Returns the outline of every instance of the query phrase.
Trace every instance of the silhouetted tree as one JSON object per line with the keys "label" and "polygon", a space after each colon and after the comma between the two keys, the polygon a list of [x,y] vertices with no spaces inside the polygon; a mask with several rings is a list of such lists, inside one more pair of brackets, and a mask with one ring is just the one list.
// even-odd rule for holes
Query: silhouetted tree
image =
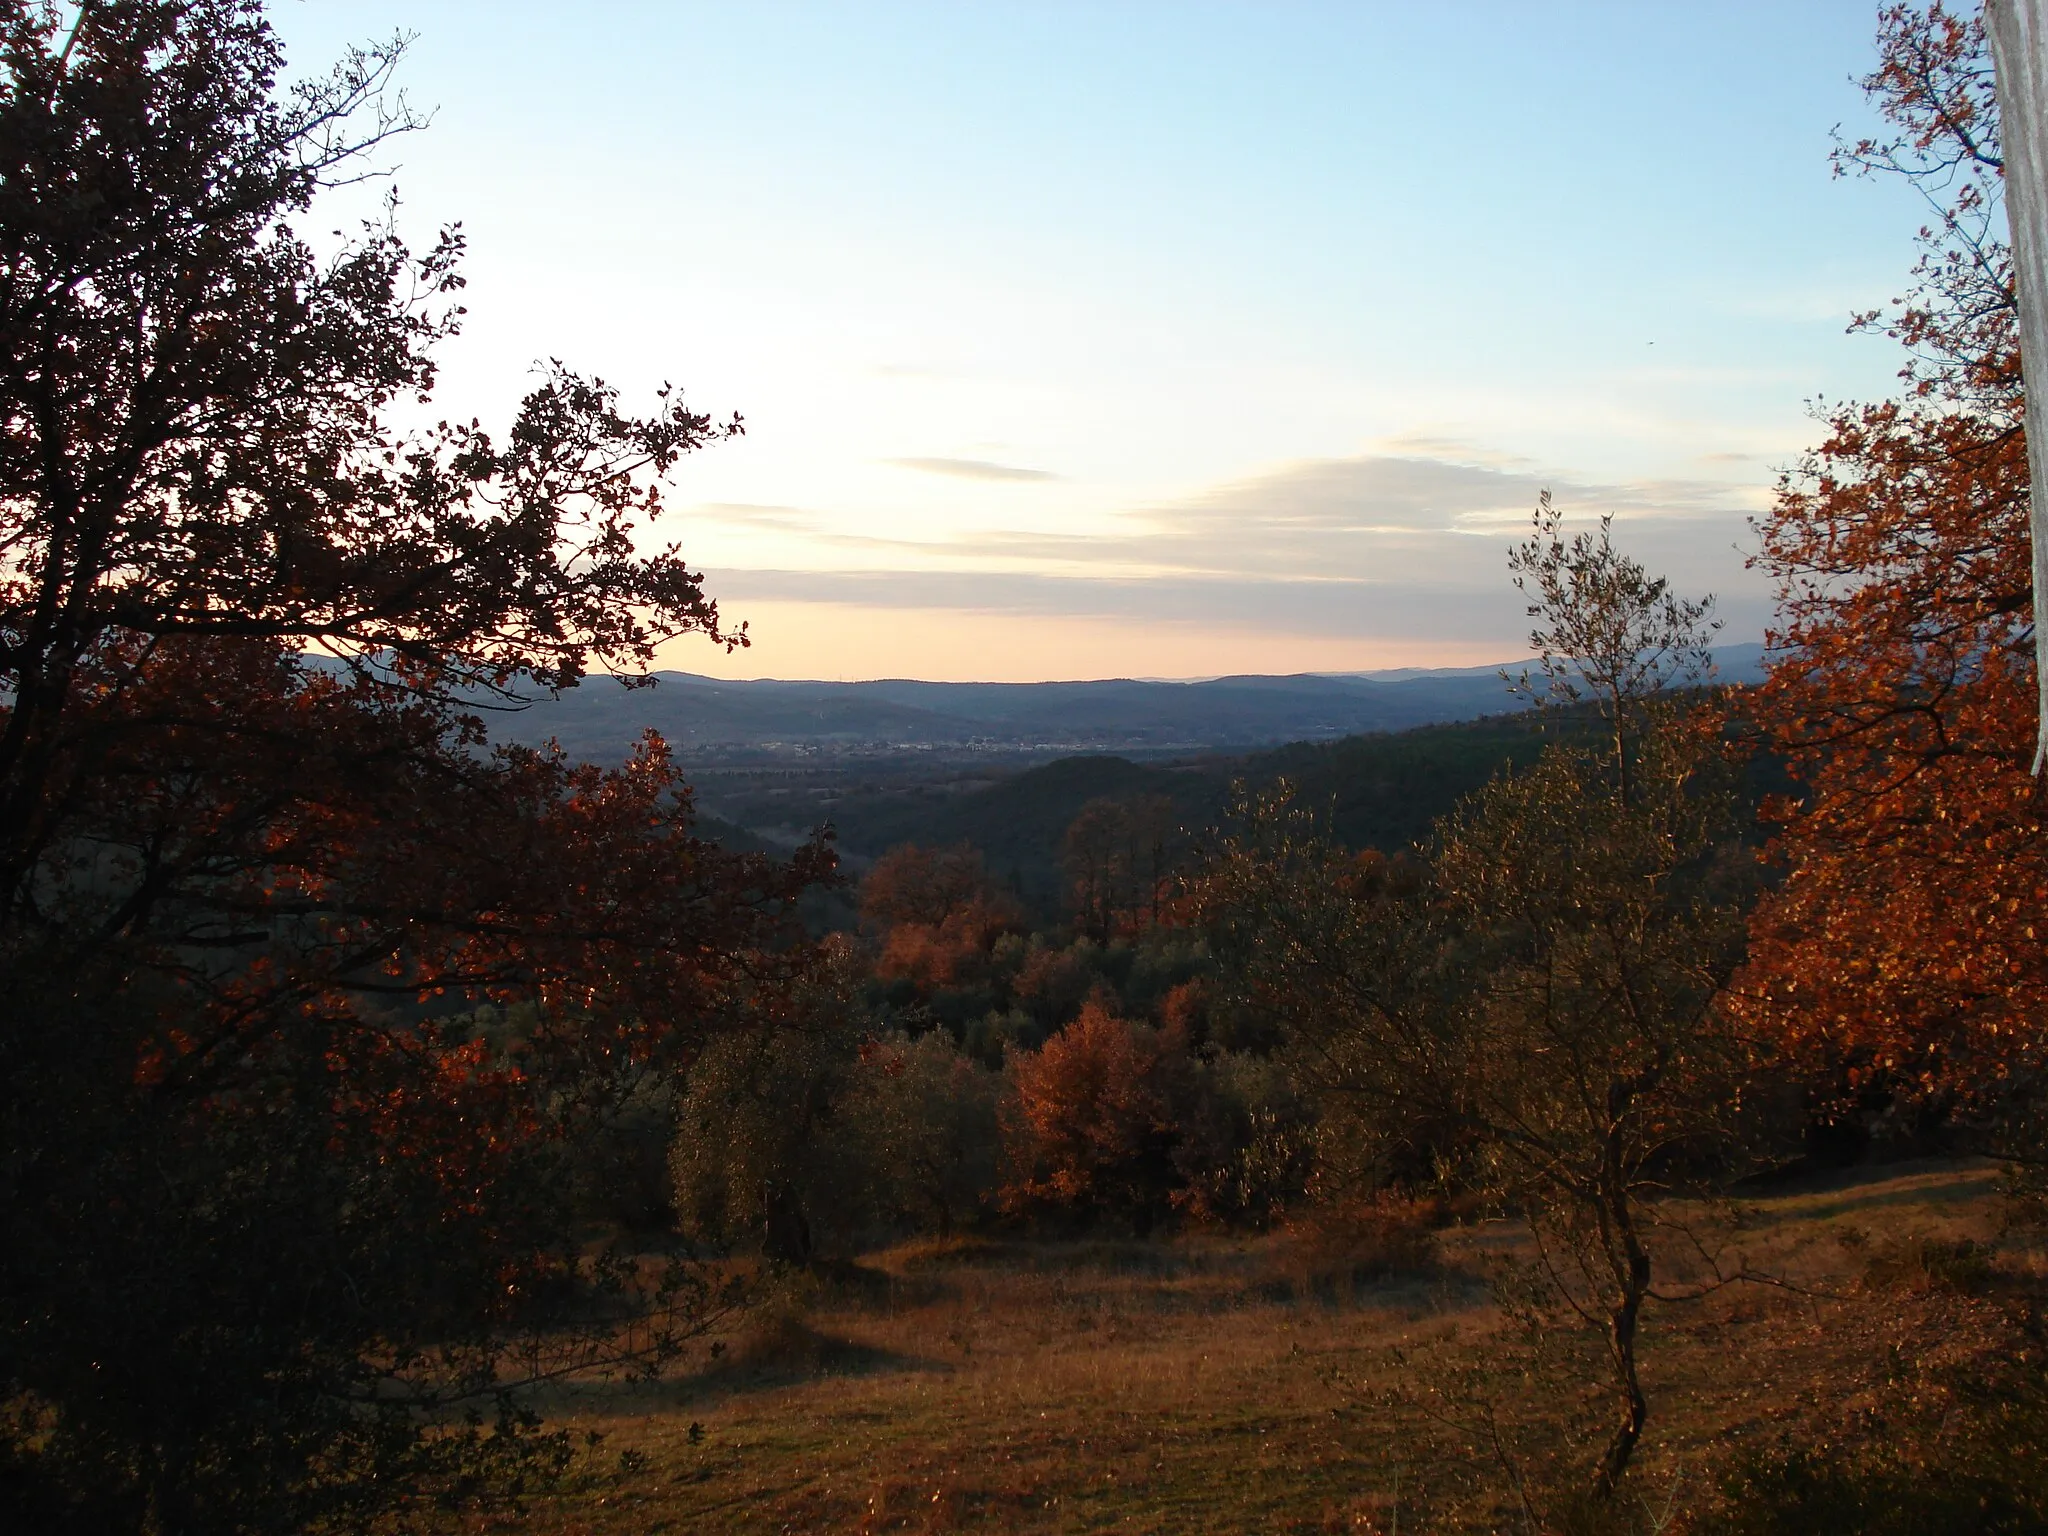
{"label": "silhouetted tree", "polygon": [[[658,740],[609,773],[541,752],[487,749],[473,701],[519,686],[573,684],[593,658],[631,671],[671,634],[722,635],[716,610],[677,554],[635,552],[677,456],[727,433],[665,392],[652,416],[628,415],[605,384],[551,367],[499,439],[472,422],[399,433],[386,412],[432,387],[432,347],[457,325],[459,235],[413,254],[387,222],[322,258],[294,231],[323,187],[361,175],[381,139],[415,125],[384,89],[399,46],[350,55],[329,79],[281,91],[279,45],[255,0],[108,0],[66,8],[9,0],[0,19],[0,871],[0,1505],[28,1528],[192,1532],[359,1528],[395,1499],[454,1498],[537,1447],[509,1406],[492,1433],[460,1427],[506,1383],[508,1340],[542,1338],[569,1299],[631,1284],[631,1270],[579,1247],[568,1170],[581,1139],[731,1021],[775,1009],[810,963],[793,903],[831,861],[816,847],[791,864],[731,855],[693,837],[690,799]],[[675,1274],[665,1334],[587,1333],[585,1359],[658,1357],[691,1322]]]}

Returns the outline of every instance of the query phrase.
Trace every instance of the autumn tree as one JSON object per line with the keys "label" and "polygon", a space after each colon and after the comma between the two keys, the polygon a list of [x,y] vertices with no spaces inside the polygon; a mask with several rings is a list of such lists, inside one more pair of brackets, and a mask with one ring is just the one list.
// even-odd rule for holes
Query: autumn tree
{"label": "autumn tree", "polygon": [[1808,1072],[1820,1111],[1842,1116],[1906,1105],[1991,1130],[2032,1101],[2041,1068],[2039,1020],[2048,1001],[2048,954],[2039,932],[2048,876],[2048,826],[2030,764],[2035,694],[2025,419],[2008,247],[2000,237],[2000,172],[1996,106],[1980,18],[1939,5],[1887,7],[1880,20],[1880,65],[1864,84],[1889,125],[1885,135],[1841,147],[1837,169],[1903,175],[1925,192],[1933,211],[1910,295],[1894,315],[1862,317],[1903,345],[1902,392],[1892,400],[1830,409],[1823,442],[1784,480],[1760,529],[1760,564],[1778,587],[1766,682],[1739,705],[1789,763],[1799,792],[1776,805],[1773,851],[1785,878],[1759,909],[1743,1006]]}
{"label": "autumn tree", "polygon": [[860,882],[860,910],[863,921],[882,930],[907,924],[937,929],[964,912],[1000,905],[1002,896],[989,877],[980,850],[965,842],[935,848],[906,842],[891,848],[877,860]]}
{"label": "autumn tree", "polygon": [[[297,232],[324,187],[368,173],[379,142],[416,124],[385,89],[398,46],[351,54],[329,79],[280,90],[280,49],[256,0],[123,0],[68,7],[0,3],[0,825],[0,1497],[30,1527],[170,1532],[359,1528],[394,1499],[459,1498],[481,1469],[519,1462],[522,1420],[503,1398],[508,1340],[552,1338],[558,1303],[631,1276],[579,1246],[563,1174],[590,1131],[732,1020],[774,1012],[810,964],[793,904],[831,860],[819,847],[788,863],[731,855],[693,836],[690,797],[658,740],[612,772],[487,744],[473,701],[576,682],[591,665],[639,670],[670,635],[730,636],[677,552],[639,552],[677,458],[729,432],[667,393],[638,417],[604,383],[552,367],[499,438],[470,422],[399,433],[388,411],[432,389],[434,346],[459,323],[459,234],[415,254],[385,222],[323,257]],[[594,1334],[585,1358],[658,1359],[690,1321],[674,1310],[641,1348]],[[494,1432],[460,1427],[496,1399],[506,1411]]]}
{"label": "autumn tree", "polygon": [[885,980],[906,979],[927,992],[987,980],[990,948],[999,937],[1023,927],[1022,913],[1016,899],[988,877],[981,852],[966,842],[936,849],[909,843],[892,848],[878,859],[862,881],[860,907],[863,924],[879,931],[881,947],[876,974]]}
{"label": "autumn tree", "polygon": [[1186,1104],[1188,1067],[1183,1040],[1116,1015],[1102,997],[1087,1001],[1077,1018],[1033,1052],[1019,1054],[1010,1065],[1016,1097],[1008,1106],[1005,1140],[1013,1170],[1003,1198],[1012,1209],[1061,1208],[1083,1215],[1128,1218],[1143,1232],[1168,1212],[1179,1178],[1172,1158]]}
{"label": "autumn tree", "polygon": [[1492,1193],[1526,1218],[1539,1256],[1532,1295],[1598,1338],[1609,1407],[1590,1491],[1608,1499],[1631,1462],[1649,1410],[1637,1367],[1641,1317],[1658,1281],[1655,1196],[1687,1169],[1708,1177],[1725,1165],[1743,1053],[1717,1004],[1740,951],[1742,906],[1725,884],[1741,870],[1717,857],[1738,827],[1717,740],[1669,691],[1705,674],[1706,605],[1684,602],[1611,545],[1608,526],[1567,538],[1547,497],[1513,567],[1529,602],[1539,662],[1522,683],[1555,712],[1593,715],[1600,729],[1561,731],[1532,766],[1500,776],[1441,822],[1426,866],[1352,855],[1281,795],[1256,801],[1203,877],[1196,895],[1230,982],[1246,1005],[1275,1021],[1298,1068],[1323,1091],[1354,1144],[1352,1154],[1385,1179],[1450,1176]]}

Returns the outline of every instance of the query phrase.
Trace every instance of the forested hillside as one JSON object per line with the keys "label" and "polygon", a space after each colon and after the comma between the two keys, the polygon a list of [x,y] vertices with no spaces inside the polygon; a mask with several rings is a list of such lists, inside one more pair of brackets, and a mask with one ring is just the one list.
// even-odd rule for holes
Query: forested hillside
{"label": "forested hillside", "polygon": [[1025,770],[967,794],[918,796],[915,791],[837,798],[825,808],[843,851],[869,859],[902,842],[971,844],[983,852],[989,868],[1038,908],[1056,908],[1060,890],[1060,843],[1067,828],[1091,801],[1163,796],[1189,835],[1197,839],[1224,819],[1236,783],[1263,790],[1283,778],[1294,784],[1300,803],[1328,816],[1335,835],[1353,847],[1398,851],[1427,836],[1434,822],[1502,769],[1531,760],[1560,723],[1508,715],[1482,721],[1294,745],[1241,758],[1209,757],[1169,764],[1135,762],[1114,756],[1076,756]]}

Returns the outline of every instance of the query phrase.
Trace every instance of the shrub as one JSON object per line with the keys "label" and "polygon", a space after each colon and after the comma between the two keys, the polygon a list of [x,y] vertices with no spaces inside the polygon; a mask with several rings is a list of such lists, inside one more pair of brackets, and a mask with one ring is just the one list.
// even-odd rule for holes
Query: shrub
{"label": "shrub", "polygon": [[1826,1536],[1851,1531],[1871,1536],[2037,1536],[2048,1531],[2048,1374],[2044,1374],[2040,1324],[2029,1314],[2002,1360],[1981,1371],[1908,1375],[1899,1381],[1872,1421],[1881,1432],[1867,1443],[1788,1445],[1746,1452],[1733,1460],[1721,1478],[1722,1512],[1703,1526],[1715,1536]]}
{"label": "shrub", "polygon": [[857,1158],[850,1158],[836,1109],[859,1042],[853,1030],[775,1028],[716,1041],[694,1064],[679,1102],[669,1164],[679,1230],[687,1237],[722,1247],[757,1240],[767,1258],[806,1264],[820,1248],[846,1244],[867,1225],[873,1205]]}
{"label": "shrub", "polygon": [[1317,1131],[1315,1107],[1298,1092],[1283,1064],[1251,1053],[1218,1053],[1199,1065],[1196,1093],[1182,1114],[1183,1133],[1173,1152],[1174,1167],[1184,1186],[1174,1197],[1177,1207],[1196,1220],[1262,1229],[1302,1197],[1313,1168]]}
{"label": "shrub", "polygon": [[927,1226],[948,1237],[957,1224],[979,1213],[994,1192],[998,1172],[1000,1075],[965,1053],[944,1030],[933,1030],[913,1040],[899,1033],[868,1040],[851,1075],[841,1113],[845,1143],[867,1172],[874,1200],[894,1224],[914,1229]]}
{"label": "shrub", "polygon": [[1723,1490],[1733,1509],[1715,1529],[1722,1536],[1838,1536],[1849,1531],[1872,1536],[2031,1536],[2048,1531],[2048,1481],[2039,1465],[2004,1457],[2002,1466],[1912,1466],[1884,1457],[1850,1458],[1813,1450],[1793,1449],[1742,1458],[1725,1480]]}

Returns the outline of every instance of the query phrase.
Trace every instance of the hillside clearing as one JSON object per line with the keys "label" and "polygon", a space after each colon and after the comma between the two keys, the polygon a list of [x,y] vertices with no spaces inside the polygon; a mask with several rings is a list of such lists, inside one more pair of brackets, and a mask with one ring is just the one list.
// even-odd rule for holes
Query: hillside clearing
{"label": "hillside clearing", "polygon": [[[870,1255],[848,1280],[749,1318],[698,1373],[652,1385],[581,1386],[550,1403],[550,1418],[604,1437],[589,1465],[638,1469],[584,1477],[577,1490],[477,1527],[569,1533],[877,1531],[1364,1531],[1494,1526],[1513,1519],[1512,1492],[1485,1421],[1532,1475],[1574,1432],[1571,1393],[1554,1391],[1479,1277],[1487,1258],[1516,1251],[1512,1228],[1493,1223],[1449,1232],[1435,1272],[1349,1285],[1322,1283],[1284,1238],[1072,1243],[922,1242]],[[1636,1489],[1681,1511],[1708,1501],[1713,1457],[1733,1445],[1840,1415],[1907,1361],[1926,1366],[1996,1347],[1998,1302],[1943,1271],[1940,1256],[1998,1235],[1998,1175],[1986,1165],[1923,1162],[1855,1172],[1772,1193],[1742,1206],[1725,1241],[1751,1265],[1802,1288],[1738,1284],[1656,1314],[1644,1359],[1654,1406]],[[2007,1240],[1996,1252],[2007,1279],[2033,1277],[2040,1265],[2032,1246]],[[1494,1377],[1485,1400],[1465,1395],[1470,1367]]]}

